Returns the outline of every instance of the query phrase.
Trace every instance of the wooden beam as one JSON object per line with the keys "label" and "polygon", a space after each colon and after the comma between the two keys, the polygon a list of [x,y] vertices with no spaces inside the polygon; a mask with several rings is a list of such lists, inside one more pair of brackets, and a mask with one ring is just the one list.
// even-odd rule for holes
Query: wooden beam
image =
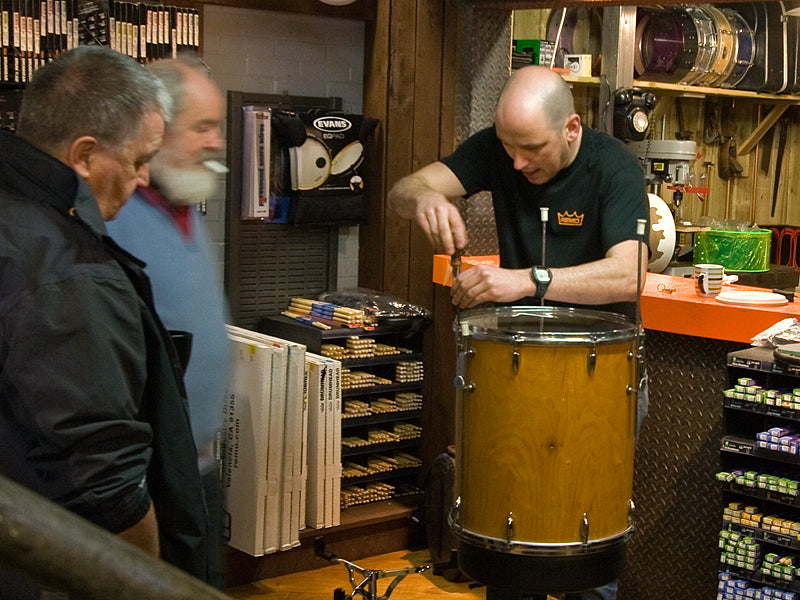
{"label": "wooden beam", "polygon": [[774,107],[762,121],[757,126],[746,140],[739,147],[737,152],[740,156],[746,154],[753,150],[760,140],[788,108],[791,104],[781,104]]}

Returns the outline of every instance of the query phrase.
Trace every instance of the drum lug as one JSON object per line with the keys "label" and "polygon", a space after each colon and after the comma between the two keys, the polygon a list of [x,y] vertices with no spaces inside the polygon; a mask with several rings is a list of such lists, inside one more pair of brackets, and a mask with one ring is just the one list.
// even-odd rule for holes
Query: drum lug
{"label": "drum lug", "polygon": [[457,375],[454,379],[454,385],[456,389],[468,392],[472,392],[475,388],[475,384],[472,382],[467,382],[465,378],[461,375]]}
{"label": "drum lug", "polygon": [[514,522],[513,513],[509,512],[507,519],[506,526],[506,540],[510,546],[514,538]]}
{"label": "drum lug", "polygon": [[518,374],[520,361],[520,356],[519,345],[515,343],[514,348],[512,355],[512,372],[516,375]]}
{"label": "drum lug", "polygon": [[456,499],[450,511],[449,518],[450,525],[453,530],[459,532],[462,530],[460,510],[461,504],[461,498],[459,495]]}
{"label": "drum lug", "polygon": [[635,512],[635,505],[634,501],[630,498],[629,503],[628,518],[628,522],[629,526],[633,526],[634,522]]}
{"label": "drum lug", "polygon": [[587,370],[589,375],[592,376],[595,370],[597,354],[596,350],[596,346],[593,344],[587,357]]}
{"label": "drum lug", "polygon": [[459,373],[454,379],[454,385],[457,390],[468,391],[472,391],[476,388],[473,382],[467,382],[463,374],[466,372],[466,362],[468,358],[472,358],[475,354],[474,348],[467,348],[467,349],[459,353],[457,363],[457,373]]}
{"label": "drum lug", "polygon": [[587,544],[589,540],[589,524],[588,517],[586,513],[584,513],[580,529],[580,535],[582,543]]}

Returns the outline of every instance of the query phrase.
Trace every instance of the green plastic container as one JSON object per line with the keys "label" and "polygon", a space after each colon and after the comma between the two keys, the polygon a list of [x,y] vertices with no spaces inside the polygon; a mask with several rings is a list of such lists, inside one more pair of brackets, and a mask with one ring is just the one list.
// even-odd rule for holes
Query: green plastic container
{"label": "green plastic container", "polygon": [[761,272],[769,270],[769,263],[771,239],[771,231],[767,229],[761,229],[754,231],[736,231],[712,230],[695,233],[693,263],[698,264],[703,263],[720,264],[724,266],[727,271],[750,272]]}

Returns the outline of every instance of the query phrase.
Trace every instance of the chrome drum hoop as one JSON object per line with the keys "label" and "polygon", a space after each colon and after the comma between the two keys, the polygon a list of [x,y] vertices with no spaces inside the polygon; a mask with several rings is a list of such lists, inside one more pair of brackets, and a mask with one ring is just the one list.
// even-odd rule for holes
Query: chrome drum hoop
{"label": "chrome drum hoop", "polygon": [[502,539],[482,536],[453,525],[451,520],[450,524],[453,530],[453,534],[464,542],[496,552],[516,555],[537,556],[571,556],[605,552],[609,549],[627,542],[631,537],[635,529],[633,525],[629,525],[626,529],[616,535],[586,542],[552,543],[541,543],[509,541]]}

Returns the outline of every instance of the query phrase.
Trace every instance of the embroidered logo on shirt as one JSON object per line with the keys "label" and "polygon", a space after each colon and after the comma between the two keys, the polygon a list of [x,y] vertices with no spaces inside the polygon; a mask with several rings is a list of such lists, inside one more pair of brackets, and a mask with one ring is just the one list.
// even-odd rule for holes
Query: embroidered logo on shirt
{"label": "embroidered logo on shirt", "polygon": [[558,219],[558,224],[564,226],[578,226],[578,227],[583,225],[584,214],[578,215],[576,210],[571,213],[567,212],[561,213],[557,213]]}

